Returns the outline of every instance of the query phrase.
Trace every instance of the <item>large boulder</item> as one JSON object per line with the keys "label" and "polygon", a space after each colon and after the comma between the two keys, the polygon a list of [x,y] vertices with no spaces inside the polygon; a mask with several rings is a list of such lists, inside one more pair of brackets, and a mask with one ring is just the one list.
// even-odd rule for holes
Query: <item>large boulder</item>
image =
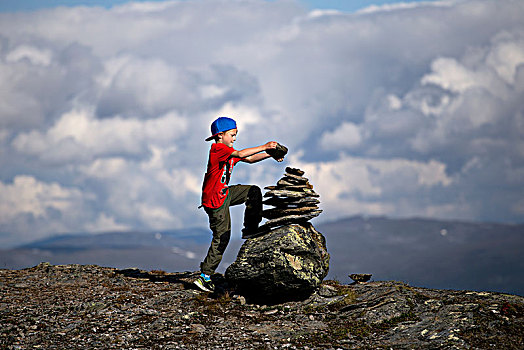
{"label": "large boulder", "polygon": [[306,298],[319,286],[328,273],[329,265],[329,259],[324,236],[315,230],[312,224],[306,223],[302,225],[296,224],[279,227],[262,236],[246,240],[238,253],[237,260],[226,269],[225,276],[229,283],[234,286],[237,292],[254,301],[271,302],[279,302]]}

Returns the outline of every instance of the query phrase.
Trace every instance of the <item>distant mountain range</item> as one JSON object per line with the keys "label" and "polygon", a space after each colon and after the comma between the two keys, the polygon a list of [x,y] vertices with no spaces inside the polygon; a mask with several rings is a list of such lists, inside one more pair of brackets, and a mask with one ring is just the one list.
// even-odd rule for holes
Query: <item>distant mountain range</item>
{"label": "distant mountain range", "polygon": [[443,289],[465,289],[481,291],[496,291],[520,295],[524,295],[524,225],[473,223],[419,219],[399,219],[354,217],[334,222],[316,225],[317,229],[325,234],[331,258],[330,275],[343,281],[348,273],[372,273],[375,280],[400,280],[413,285]]}
{"label": "distant mountain range", "polygon": [[157,231],[145,232],[113,232],[94,234],[77,234],[61,235],[38,241],[8,250],[0,250],[0,268],[17,269],[29,267],[44,261],[55,265],[70,264],[92,264],[110,267],[122,268],[135,267],[148,270],[154,269],[172,271],[198,270],[198,263],[206,251],[211,236],[207,229],[199,228],[192,228],[182,230]]}
{"label": "distant mountain range", "polygon": [[[420,219],[393,219],[382,217],[362,217],[358,216],[332,222],[314,223],[316,229],[324,234],[331,257],[329,279],[336,279],[344,283],[351,282],[347,276],[352,273],[373,273],[373,280],[397,280],[428,288],[492,291],[524,295],[524,225],[474,223]],[[43,261],[53,264],[91,264],[121,268],[136,267],[147,270],[184,271],[194,271],[199,269],[199,264],[207,250],[210,239],[210,231],[201,227],[181,230],[142,232],[117,232],[93,234],[61,235],[8,250],[0,250],[0,268],[17,269],[33,266]],[[219,271],[223,271],[235,258],[242,241],[233,238],[225,255]]]}

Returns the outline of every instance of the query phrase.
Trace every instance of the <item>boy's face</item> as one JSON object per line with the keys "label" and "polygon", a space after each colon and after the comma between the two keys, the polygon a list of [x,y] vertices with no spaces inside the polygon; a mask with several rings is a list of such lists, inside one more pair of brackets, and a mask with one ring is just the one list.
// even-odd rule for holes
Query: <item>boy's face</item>
{"label": "boy's face", "polygon": [[233,147],[233,145],[236,140],[237,133],[237,129],[232,129],[227,131],[226,131],[218,135],[218,142],[222,143],[229,147]]}

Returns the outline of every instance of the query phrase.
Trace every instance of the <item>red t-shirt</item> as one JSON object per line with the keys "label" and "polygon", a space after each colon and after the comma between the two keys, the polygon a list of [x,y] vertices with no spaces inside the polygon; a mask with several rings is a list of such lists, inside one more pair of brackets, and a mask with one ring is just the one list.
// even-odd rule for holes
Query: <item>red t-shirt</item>
{"label": "red t-shirt", "polygon": [[236,163],[242,159],[230,156],[236,150],[222,143],[214,143],[211,147],[208,160],[207,171],[205,175],[202,190],[202,205],[206,207],[215,209],[220,207],[223,203],[228,194],[228,185],[233,168]]}

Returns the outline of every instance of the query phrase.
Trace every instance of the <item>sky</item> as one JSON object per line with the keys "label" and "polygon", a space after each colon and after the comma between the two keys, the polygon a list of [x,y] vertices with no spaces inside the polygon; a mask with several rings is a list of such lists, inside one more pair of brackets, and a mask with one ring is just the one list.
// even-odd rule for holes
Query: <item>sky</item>
{"label": "sky", "polygon": [[[76,1],[74,6],[58,7],[59,1],[38,1],[43,7],[14,8],[18,2],[2,0],[0,12],[0,246],[7,248],[59,233],[175,229],[207,225],[207,215],[198,208],[210,144],[205,142],[211,122],[220,115],[238,120],[237,150],[277,140],[291,150],[283,164],[270,160],[252,165],[236,165],[231,183],[274,185],[288,166],[302,168],[321,197],[323,213],[317,220],[327,221],[354,215],[431,218],[487,222],[524,223],[524,2],[517,0],[451,0],[423,2],[250,0],[246,1],[214,0],[135,2],[116,1],[113,6],[76,6],[91,2]],[[236,209],[234,220],[238,223],[242,211]],[[347,3],[359,4],[349,9]]]}
{"label": "sky", "polygon": [[[38,0],[0,0],[0,12],[8,12],[31,11],[46,8],[51,8],[61,6],[73,7],[76,6],[86,6],[91,7],[98,6],[108,8],[131,2],[127,0]],[[335,10],[347,12],[353,12],[364,8],[398,3],[400,1],[394,0],[297,0],[303,6],[311,10],[317,9],[328,10]],[[402,2],[407,3],[421,2],[423,0],[408,0]],[[150,1],[138,0],[137,2],[163,2],[163,0],[154,0]],[[181,0],[184,1],[195,1],[193,0]],[[246,3],[250,0],[244,0]],[[276,0],[267,0],[271,2]],[[426,2],[431,1],[435,0],[427,0]]]}

